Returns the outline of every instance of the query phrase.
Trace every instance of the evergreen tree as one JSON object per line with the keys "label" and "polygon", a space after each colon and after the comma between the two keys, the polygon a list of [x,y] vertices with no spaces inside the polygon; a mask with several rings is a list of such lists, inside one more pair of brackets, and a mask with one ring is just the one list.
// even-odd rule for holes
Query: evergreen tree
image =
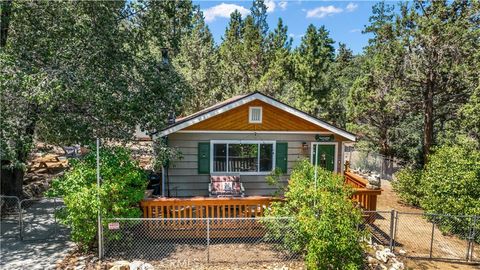
{"label": "evergreen tree", "polygon": [[292,39],[287,36],[288,27],[284,25],[282,20],[279,18],[277,26],[274,31],[269,33],[266,43],[266,52],[264,56],[268,65],[265,72],[259,81],[257,89],[273,97],[281,98],[286,86],[293,77],[291,53],[291,49]]}
{"label": "evergreen tree", "polygon": [[407,50],[404,56],[402,73],[404,74],[403,83],[405,91],[406,102],[411,106],[411,110],[423,115],[423,139],[422,143],[423,163],[426,161],[433,145],[437,142],[436,138],[440,136],[448,122],[457,120],[459,107],[466,102],[478,82],[478,65],[475,69],[475,56],[479,49],[479,3],[467,1],[455,1],[449,4],[445,1],[435,1],[429,4],[423,1],[416,1],[412,7],[405,4],[401,9],[401,16],[399,20],[399,39]]}
{"label": "evergreen tree", "polygon": [[267,8],[264,0],[254,0],[251,9],[251,14],[255,26],[260,32],[263,37],[266,37],[268,33],[269,29],[269,27],[267,21]]}
{"label": "evergreen tree", "polygon": [[244,74],[243,69],[243,63],[241,63],[240,56],[242,53],[242,45],[241,43],[243,35],[243,21],[240,13],[236,9],[230,16],[229,24],[226,28],[222,43],[219,48],[221,87],[223,96],[219,98],[223,100],[229,98],[242,92]]}
{"label": "evergreen tree", "polygon": [[192,91],[191,95],[184,101],[182,113],[186,114],[190,114],[212,105],[222,98],[219,87],[219,74],[218,57],[214,42],[213,37],[208,27],[205,23],[202,12],[196,6],[193,18],[193,28],[191,32],[182,39],[179,53],[173,61],[176,68],[189,85]]}
{"label": "evergreen tree", "polygon": [[331,89],[331,79],[328,75],[329,69],[334,61],[335,51],[333,46],[334,42],[329,36],[328,32],[323,25],[318,29],[312,24],[308,26],[306,33],[302,38],[301,43],[294,53],[294,59],[295,79],[302,87],[304,92],[308,97],[312,97],[317,100],[318,106],[308,109],[307,111],[316,115],[321,115],[326,112],[321,107],[327,102],[327,98]]}

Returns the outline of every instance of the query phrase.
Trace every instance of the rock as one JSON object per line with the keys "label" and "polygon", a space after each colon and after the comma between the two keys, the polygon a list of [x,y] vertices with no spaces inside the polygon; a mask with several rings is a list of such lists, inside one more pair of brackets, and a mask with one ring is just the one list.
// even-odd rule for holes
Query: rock
{"label": "rock", "polygon": [[130,263],[127,261],[116,261],[112,263],[112,267],[108,270],[130,270]]}
{"label": "rock", "polygon": [[401,262],[395,261],[397,262],[394,262],[391,266],[389,270],[403,270],[405,267],[403,263]]}
{"label": "rock", "polygon": [[388,269],[385,265],[381,264],[377,264],[375,268],[375,270],[388,270]]}
{"label": "rock", "polygon": [[134,261],[129,264],[129,269],[132,270],[138,270],[142,269],[142,268],[144,264],[142,261]]}
{"label": "rock", "polygon": [[367,260],[368,264],[374,264],[378,263],[378,260],[377,259],[372,257],[373,256],[367,256]]}
{"label": "rock", "polygon": [[400,255],[405,255],[407,253],[404,249],[400,249],[399,252]]}
{"label": "rock", "polygon": [[375,257],[379,260],[385,262],[383,263],[387,263],[389,259],[390,258],[394,258],[395,256],[396,255],[392,253],[389,248],[386,248],[382,250],[377,250],[375,254]]}
{"label": "rock", "polygon": [[154,266],[148,263],[144,263],[141,269],[139,270],[153,270],[155,269]]}

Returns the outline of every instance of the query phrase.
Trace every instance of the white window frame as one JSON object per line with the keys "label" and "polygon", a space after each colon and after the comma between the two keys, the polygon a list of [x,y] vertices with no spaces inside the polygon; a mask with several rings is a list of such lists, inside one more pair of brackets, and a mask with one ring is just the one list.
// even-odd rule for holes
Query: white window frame
{"label": "white window frame", "polygon": [[[256,123],[254,124],[262,123],[263,117],[263,108],[260,106],[250,106],[249,109],[249,123]],[[259,109],[260,113],[260,117],[259,120],[252,120],[252,113],[254,109]]]}
{"label": "white window frame", "polygon": [[[275,169],[276,163],[276,141],[249,140],[210,140],[210,175],[223,175],[227,174],[227,175],[231,174],[236,175],[240,174],[241,175],[268,175]],[[264,172],[256,171],[258,172],[228,172],[228,144],[258,144],[260,149],[260,144],[272,144],[273,148],[272,157],[272,170]],[[213,167],[214,153],[213,148],[214,150],[214,144],[227,144],[226,152],[227,160],[227,172],[214,172]],[[259,165],[260,159],[260,151],[256,154],[258,155],[257,161]],[[258,170],[260,170],[260,166],[256,166]]]}
{"label": "white window frame", "polygon": [[337,168],[339,167],[337,166],[338,160],[338,142],[311,142],[310,160],[313,166],[314,164],[315,166],[314,159],[314,147],[316,147],[316,145],[334,145],[335,147],[334,167],[334,172],[336,173],[338,172]]}

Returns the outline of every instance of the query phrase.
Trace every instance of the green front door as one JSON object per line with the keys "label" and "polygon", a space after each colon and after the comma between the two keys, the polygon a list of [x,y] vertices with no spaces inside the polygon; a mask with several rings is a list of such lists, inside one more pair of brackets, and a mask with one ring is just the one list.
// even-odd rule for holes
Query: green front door
{"label": "green front door", "polygon": [[331,144],[316,144],[314,148],[314,158],[316,155],[316,151],[318,151],[317,161],[316,165],[317,165],[326,169],[333,172],[335,168],[335,145]]}

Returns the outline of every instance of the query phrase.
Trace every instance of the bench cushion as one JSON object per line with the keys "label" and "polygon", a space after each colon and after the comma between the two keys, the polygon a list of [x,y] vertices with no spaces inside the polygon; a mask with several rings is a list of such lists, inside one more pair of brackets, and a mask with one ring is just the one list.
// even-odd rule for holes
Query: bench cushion
{"label": "bench cushion", "polygon": [[211,176],[211,181],[212,183],[219,182],[240,182],[240,177],[238,175],[234,175],[226,176],[217,175],[215,176]]}

